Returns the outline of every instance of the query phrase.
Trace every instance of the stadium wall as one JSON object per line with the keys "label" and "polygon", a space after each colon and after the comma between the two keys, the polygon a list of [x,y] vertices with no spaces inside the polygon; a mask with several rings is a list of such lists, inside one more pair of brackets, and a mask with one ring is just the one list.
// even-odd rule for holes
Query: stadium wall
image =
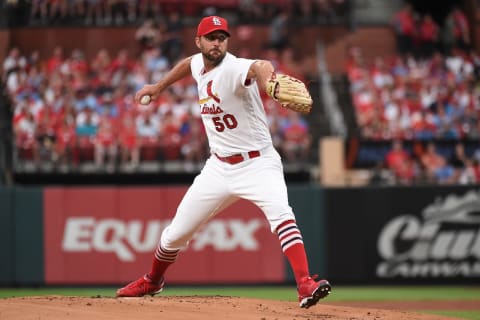
{"label": "stadium wall", "polygon": [[2,61],[2,69],[3,67],[3,62],[5,59],[7,53],[10,46],[10,33],[8,29],[0,29],[0,61]]}
{"label": "stadium wall", "polygon": [[[310,260],[311,271],[327,277],[337,284],[395,284],[422,283],[437,284],[480,283],[480,186],[451,186],[344,188],[325,188],[308,184],[289,185],[290,202],[296,213]],[[88,187],[0,188],[0,286],[27,285],[116,285],[130,281],[149,268],[161,231],[168,223],[187,186],[157,186],[135,187],[92,186]],[[277,238],[271,232],[260,210],[248,202],[240,201],[212,220],[203,228],[179,257],[175,267],[168,271],[167,277],[172,284],[271,284],[293,283],[293,277],[279,247]]]}
{"label": "stadium wall", "polygon": [[326,258],[329,279],[336,282],[390,284],[471,284],[480,282],[480,220],[478,214],[480,210],[480,186],[418,186],[416,187],[378,187],[327,189],[325,195],[326,226],[327,231],[326,240],[327,247]]}
{"label": "stadium wall", "polygon": [[[390,26],[362,27],[351,30],[344,26],[308,26],[304,27],[296,27],[291,30],[291,43],[297,59],[302,61],[302,70],[306,71],[317,70],[316,49],[316,40],[322,40],[327,47],[326,56],[330,72],[335,73],[343,73],[345,60],[348,50],[352,46],[358,46],[362,48],[366,58],[370,59],[378,55],[386,55],[395,53],[394,37]],[[47,58],[56,46],[62,46],[67,54],[74,48],[81,48],[90,60],[101,48],[107,48],[113,56],[121,49],[127,49],[132,56],[139,52],[139,47],[134,38],[136,28],[130,27],[109,27],[95,28],[73,27],[51,28],[39,27],[35,28],[15,28],[8,31],[0,31],[0,44],[5,42],[4,50],[0,54],[5,54],[9,47],[18,46],[25,54],[37,49],[43,59]],[[235,38],[231,43],[230,48],[232,52],[238,54],[247,47],[249,56],[254,57],[262,56],[263,51],[268,43],[268,36],[269,26],[232,26],[232,33]],[[186,54],[191,54],[197,52],[193,39],[195,28],[186,26],[181,33]]]}
{"label": "stadium wall", "polygon": [[26,285],[37,284],[43,283],[44,274],[43,221],[43,196],[41,188],[0,188],[0,285],[7,285],[15,283]]}

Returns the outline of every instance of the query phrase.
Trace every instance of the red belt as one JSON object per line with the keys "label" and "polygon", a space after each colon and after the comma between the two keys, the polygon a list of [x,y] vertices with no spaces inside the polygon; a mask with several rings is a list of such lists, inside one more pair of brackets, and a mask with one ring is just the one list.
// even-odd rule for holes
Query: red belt
{"label": "red belt", "polygon": [[[234,165],[232,164],[237,164],[245,160],[248,160],[241,154],[237,154],[225,157],[222,157],[216,154],[215,155],[218,159],[222,161]],[[260,151],[249,151],[247,154],[247,158],[250,159],[255,158],[260,156]]]}

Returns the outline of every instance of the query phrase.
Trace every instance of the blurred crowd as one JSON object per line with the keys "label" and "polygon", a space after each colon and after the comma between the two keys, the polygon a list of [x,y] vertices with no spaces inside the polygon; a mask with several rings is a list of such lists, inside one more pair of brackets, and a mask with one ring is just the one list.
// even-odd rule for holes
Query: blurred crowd
{"label": "blurred crowd", "polygon": [[393,30],[396,38],[397,51],[403,57],[413,55],[418,58],[429,58],[436,52],[440,52],[446,55],[451,55],[453,49],[457,48],[464,51],[468,51],[471,47],[471,33],[468,19],[464,11],[459,6],[454,6],[447,11],[447,15],[441,18],[435,17],[442,21],[436,21],[430,13],[421,14],[415,11],[411,4],[406,2],[401,9],[394,14],[392,21]]}
{"label": "blurred crowd", "polygon": [[352,48],[347,70],[351,86],[351,92],[358,123],[363,137],[371,139],[390,139],[394,138],[411,139],[429,139],[438,138],[443,139],[480,138],[479,114],[480,110],[480,89],[479,84],[480,58],[475,51],[467,52],[455,49],[449,57],[436,52],[431,58],[421,59],[410,56],[376,57],[371,64],[366,64],[360,48]]}
{"label": "blurred crowd", "polygon": [[[394,16],[394,29],[397,34],[398,53],[393,56],[378,56],[368,63],[359,47],[350,48],[346,69],[349,80],[353,104],[361,137],[371,140],[386,141],[393,140],[392,149],[378,166],[389,170],[388,174],[395,182],[406,184],[417,182],[454,183],[480,183],[480,147],[467,153],[461,141],[470,140],[480,141],[480,55],[470,47],[470,34],[464,13],[459,8],[453,8],[442,25],[437,25],[429,15],[414,18],[411,6],[407,5]],[[437,150],[435,142],[440,140],[458,141],[453,151],[441,153]],[[406,152],[401,141],[413,141],[415,146]]]}
{"label": "blurred crowd", "polygon": [[[357,121],[363,137],[374,139],[390,139],[394,138],[413,139],[451,138],[455,139],[466,138],[479,138],[480,132],[479,114],[480,108],[480,57],[475,50],[470,49],[470,37],[464,14],[459,8],[453,8],[440,29],[427,13],[423,19],[418,19],[421,24],[415,26],[411,7],[407,5],[394,16],[395,31],[402,30],[403,34],[397,41],[398,47],[397,56],[378,56],[371,62],[367,62],[361,50],[357,47],[352,47],[349,52],[346,69],[351,85],[351,92],[357,116]],[[422,27],[423,22],[433,26],[432,38],[423,38],[421,30],[430,28]],[[443,36],[450,41],[440,41],[441,35],[446,33],[452,36]],[[456,27],[451,29],[449,20]],[[410,38],[407,42],[405,33]]]}
{"label": "blurred crowd", "polygon": [[[145,84],[158,81],[185,53],[181,32],[188,22],[188,18],[200,15],[230,12],[245,22],[264,22],[270,17],[269,37],[263,49],[263,57],[272,61],[278,70],[302,78],[302,71],[297,68],[289,42],[289,25],[294,22],[327,17],[333,18],[338,10],[346,5],[345,0],[261,1],[244,0],[232,1],[194,1],[182,2],[171,0],[91,0],[36,0],[27,2],[19,0],[4,3],[16,17],[29,11],[25,25],[123,25],[133,23],[138,26],[135,33],[136,50],[112,52],[102,48],[93,58],[88,59],[80,47],[67,53],[61,46],[54,49],[49,57],[40,57],[39,51],[21,52],[19,48],[11,48],[3,63],[2,77],[12,102],[17,164],[33,164],[36,169],[43,168],[45,163],[53,165],[53,169],[75,170],[85,164],[93,164],[96,169],[114,171],[124,168],[137,168],[146,162],[175,161],[182,162],[187,170],[195,168],[210,155],[201,123],[195,83],[191,78],[178,83],[147,107],[136,104],[133,100],[134,93]],[[286,163],[304,164],[311,160],[310,148],[312,140],[306,120],[293,112],[288,111],[264,96],[264,102],[274,143]],[[250,58],[248,47],[239,50],[239,55]],[[21,26],[22,19],[13,20]],[[293,22],[292,14],[298,18]]]}
{"label": "blurred crowd", "polygon": [[13,26],[26,25],[30,26],[51,24],[62,25],[95,25],[99,26],[135,24],[146,19],[154,19],[166,16],[173,12],[177,12],[183,17],[198,17],[206,14],[210,15],[219,12],[223,15],[229,15],[247,23],[256,22],[263,23],[273,18],[278,10],[286,10],[296,17],[295,23],[339,23],[346,22],[349,14],[348,0],[302,0],[298,1],[288,0],[194,0],[187,1],[173,0],[39,0],[8,0],[3,3],[4,8],[7,12],[8,25]]}
{"label": "blurred crowd", "polygon": [[[272,61],[278,70],[302,78],[302,72],[293,59],[289,31],[292,23],[334,21],[348,12],[348,0],[303,0],[299,1],[241,0],[217,1],[198,0],[185,2],[179,8],[177,0],[37,0],[31,1],[11,0],[4,3],[10,10],[27,13],[26,25],[50,24],[119,25],[134,23],[138,26],[135,35],[138,50],[133,56],[126,50],[111,52],[103,48],[90,60],[79,47],[67,53],[59,46],[47,58],[40,58],[38,51],[24,52],[12,47],[3,63],[3,78],[14,109],[13,121],[17,159],[38,166],[45,162],[66,170],[74,170],[87,162],[99,170],[115,171],[120,168],[137,168],[144,162],[179,161],[187,171],[210,155],[200,117],[195,82],[190,78],[176,84],[158,99],[146,107],[133,102],[134,93],[146,83],[158,81],[183,55],[183,42],[180,32],[190,18],[208,14],[230,14],[244,22],[269,22],[269,37],[261,57]],[[471,141],[480,141],[480,56],[472,48],[468,21],[463,11],[454,6],[443,21],[437,22],[428,14],[420,15],[407,4],[393,16],[392,27],[396,38],[397,54],[367,60],[360,47],[349,47],[345,70],[350,83],[350,93],[361,139],[391,143],[389,150],[375,155],[381,159],[372,171],[372,183],[402,184],[427,183],[449,184],[460,183],[480,183],[480,145],[473,149]],[[308,163],[311,159],[312,139],[307,121],[296,113],[288,111],[264,96],[264,103],[274,143],[286,163]],[[450,148],[438,148],[437,141],[452,141]],[[249,57],[248,48],[239,50],[239,56]]]}
{"label": "blurred crowd", "polygon": [[[80,48],[67,53],[59,46],[45,59],[41,59],[36,51],[25,53],[16,48],[11,49],[3,63],[3,76],[14,109],[13,123],[18,163],[30,162],[39,168],[45,163],[51,164],[58,170],[74,170],[84,163],[92,164],[99,170],[135,169],[142,163],[150,161],[181,161],[187,170],[193,169],[208,157],[209,152],[200,113],[196,84],[189,78],[177,83],[148,106],[136,104],[133,99],[135,92],[145,84],[160,80],[175,61],[164,55],[161,46],[151,46],[141,42],[142,48],[138,57],[131,57],[127,50],[112,53],[104,49],[100,50],[93,59],[87,59]],[[264,100],[270,126],[275,144],[287,162],[302,162],[308,160],[310,141],[310,136],[307,122],[297,114],[281,107],[265,95]],[[275,63],[280,71],[290,72],[282,57],[276,55],[276,50],[267,49],[266,55]]]}
{"label": "blurred crowd", "polygon": [[383,158],[372,171],[371,184],[389,185],[436,184],[441,185],[464,184],[480,184],[480,146],[477,142],[475,147],[471,148],[467,148],[465,141],[453,141],[452,146],[445,146],[444,141],[438,140],[410,140],[393,139],[391,143],[391,148],[383,154]]}

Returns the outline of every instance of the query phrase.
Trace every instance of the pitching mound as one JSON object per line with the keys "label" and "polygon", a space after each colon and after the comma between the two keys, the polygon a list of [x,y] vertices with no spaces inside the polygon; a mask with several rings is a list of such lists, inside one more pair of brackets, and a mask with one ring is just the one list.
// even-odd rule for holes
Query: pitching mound
{"label": "pitching mound", "polygon": [[11,320],[21,319],[26,320],[42,319],[55,320],[75,320],[138,319],[199,320],[230,319],[246,320],[250,319],[259,320],[326,319],[356,319],[360,320],[371,319],[425,319],[448,319],[450,318],[415,313],[407,310],[392,310],[362,306],[358,307],[331,304],[323,302],[309,309],[300,309],[296,302],[275,301],[271,300],[213,296],[206,297],[196,296],[169,297],[165,296],[142,298],[120,298],[90,297],[41,296],[43,297],[27,297],[0,299],[0,319]]}

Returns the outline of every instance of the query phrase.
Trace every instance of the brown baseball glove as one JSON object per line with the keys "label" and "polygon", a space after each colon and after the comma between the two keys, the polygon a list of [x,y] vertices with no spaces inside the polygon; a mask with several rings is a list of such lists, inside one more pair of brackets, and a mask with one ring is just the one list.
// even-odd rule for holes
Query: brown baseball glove
{"label": "brown baseball glove", "polygon": [[285,74],[277,74],[273,73],[271,78],[266,85],[266,93],[276,101],[280,103],[283,107],[302,113],[307,114],[311,111],[313,102],[310,94],[304,83],[300,80]]}

